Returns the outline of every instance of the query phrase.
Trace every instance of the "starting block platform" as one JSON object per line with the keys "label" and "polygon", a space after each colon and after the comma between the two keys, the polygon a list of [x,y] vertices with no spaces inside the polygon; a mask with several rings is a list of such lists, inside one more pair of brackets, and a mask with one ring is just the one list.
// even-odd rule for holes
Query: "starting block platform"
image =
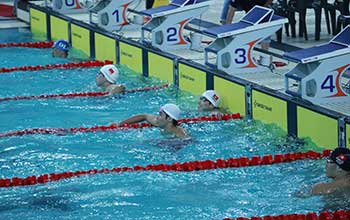
{"label": "starting block platform", "polygon": [[123,26],[129,25],[130,23],[129,19],[127,17],[128,10],[131,5],[137,1],[133,0],[103,0],[105,1],[101,1],[94,7],[89,11],[90,15],[89,17],[90,21],[90,23],[94,24],[93,17],[97,17],[97,21],[96,25],[106,30],[111,32],[120,30]]}
{"label": "starting block platform", "polygon": [[[350,74],[349,70],[350,66],[350,26],[347,26],[346,28],[332,39],[329,43],[288,53],[283,56],[287,59],[298,63],[296,67],[287,73],[285,75],[285,83],[286,93],[309,101],[315,104],[325,105],[338,102],[349,103],[350,101],[350,85],[349,87]],[[290,84],[298,85],[291,89]]]}
{"label": "starting block platform", "polygon": [[[252,49],[262,41],[270,36],[282,27],[283,24],[288,22],[286,18],[274,15],[274,11],[271,9],[259,6],[255,6],[242,18],[238,22],[231,24],[219,26],[207,29],[202,32],[203,34],[216,39],[205,50],[205,64],[223,71],[231,75],[239,73],[259,72],[270,71],[270,66],[264,66],[259,64],[252,56]],[[209,54],[214,54],[216,58],[215,63],[211,63],[209,59]]]}
{"label": "starting block platform", "polygon": [[[52,0],[51,6],[53,10],[58,12],[60,13],[67,14],[86,13],[88,12],[88,7],[81,5],[78,0]],[[49,0],[45,0],[46,2],[46,4],[48,4],[47,1]]]}
{"label": "starting block platform", "polygon": [[[171,49],[188,49],[191,47],[192,43],[188,36],[186,36],[184,32],[184,28],[190,21],[199,16],[207,10],[209,9],[210,4],[210,0],[175,0],[167,5],[141,11],[140,14],[144,16],[151,18],[141,29],[141,41],[145,43],[151,43],[153,47],[159,48],[161,50],[165,51]],[[150,37],[146,38],[146,33],[150,33]]]}

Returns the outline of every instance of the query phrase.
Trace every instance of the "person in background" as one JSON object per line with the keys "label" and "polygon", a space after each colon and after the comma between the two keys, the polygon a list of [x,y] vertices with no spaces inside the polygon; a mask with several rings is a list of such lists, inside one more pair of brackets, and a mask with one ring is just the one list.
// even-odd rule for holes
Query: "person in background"
{"label": "person in background", "polygon": [[68,41],[62,39],[54,42],[53,46],[52,55],[54,57],[63,58],[67,58],[69,53],[70,45]]}
{"label": "person in background", "polygon": [[111,94],[115,94],[122,93],[125,91],[125,86],[120,84],[118,85],[115,84],[119,76],[119,71],[114,65],[110,64],[102,67],[99,72],[96,76],[96,85]]}
{"label": "person in background", "polygon": [[235,11],[239,9],[243,10],[246,12],[247,12],[252,9],[255,5],[257,5],[265,7],[270,7],[272,3],[272,0],[230,0],[229,3],[229,7],[227,12],[226,23],[227,24],[231,24],[233,20],[234,14],[235,16]]}
{"label": "person in background", "polygon": [[164,131],[168,133],[173,134],[177,137],[182,138],[187,138],[188,136],[186,132],[183,128],[179,127],[178,124],[177,120],[179,119],[181,112],[180,108],[177,105],[173,104],[165,104],[160,108],[159,115],[145,114],[143,114],[135,115],[119,123],[119,125],[129,124],[142,122],[146,121],[156,127],[160,128]]}
{"label": "person in background", "polygon": [[231,0],[224,0],[223,6],[220,17],[220,24],[224,25],[225,23],[226,25],[226,20],[229,7],[230,3]]}
{"label": "person in background", "polygon": [[147,9],[151,9],[153,6],[155,0],[146,0],[146,4],[145,8]]}
{"label": "person in background", "polygon": [[216,91],[212,90],[206,90],[201,96],[198,103],[198,111],[201,112],[207,112],[217,116],[217,117],[221,117],[223,114],[220,109],[219,107],[220,103],[220,98]]}
{"label": "person in background", "polygon": [[329,157],[326,162],[326,176],[332,179],[330,182],[320,183],[314,185],[311,190],[311,195],[322,195],[329,194],[337,192],[348,192],[350,189],[350,150],[346,148],[339,147],[332,151]]}

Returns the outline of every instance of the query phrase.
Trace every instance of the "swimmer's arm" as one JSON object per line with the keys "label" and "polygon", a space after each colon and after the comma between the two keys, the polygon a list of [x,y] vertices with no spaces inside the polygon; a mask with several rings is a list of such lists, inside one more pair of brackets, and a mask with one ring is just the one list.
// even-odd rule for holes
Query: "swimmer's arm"
{"label": "swimmer's arm", "polygon": [[155,126],[157,126],[156,117],[156,116],[148,114],[138,114],[140,115],[135,115],[119,123],[119,125],[128,124],[137,123],[141,122],[146,121],[150,123]]}
{"label": "swimmer's arm", "polygon": [[111,94],[117,94],[122,93],[126,90],[125,89],[124,85],[111,85],[107,87],[106,90],[108,92]]}
{"label": "swimmer's arm", "polygon": [[314,195],[322,195],[332,193],[335,191],[336,191],[336,187],[335,184],[331,183],[321,183],[314,185],[311,190],[311,194]]}
{"label": "swimmer's arm", "polygon": [[181,128],[181,130],[180,128],[176,134],[177,137],[184,139],[191,139],[191,138],[184,129]]}

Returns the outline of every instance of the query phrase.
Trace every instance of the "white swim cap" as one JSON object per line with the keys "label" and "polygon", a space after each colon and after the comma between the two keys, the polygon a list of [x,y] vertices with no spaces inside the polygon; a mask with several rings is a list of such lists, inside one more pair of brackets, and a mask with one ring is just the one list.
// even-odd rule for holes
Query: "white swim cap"
{"label": "white swim cap", "polygon": [[164,111],[167,115],[173,119],[178,120],[180,117],[181,111],[177,105],[173,104],[166,104],[161,107],[161,111]]}
{"label": "white swim cap", "polygon": [[110,83],[115,83],[118,78],[119,74],[119,71],[114,65],[110,64],[108,65],[106,65],[101,68],[100,71],[104,76]]}
{"label": "white swim cap", "polygon": [[220,99],[217,93],[213,90],[209,90],[205,91],[202,95],[202,97],[205,97],[213,106],[218,107],[220,103]]}

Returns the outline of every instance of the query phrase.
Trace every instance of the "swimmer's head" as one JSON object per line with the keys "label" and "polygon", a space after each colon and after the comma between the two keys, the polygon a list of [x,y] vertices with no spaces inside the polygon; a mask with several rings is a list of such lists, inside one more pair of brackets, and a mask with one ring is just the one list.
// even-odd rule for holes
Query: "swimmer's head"
{"label": "swimmer's head", "polygon": [[62,39],[61,40],[55,41],[52,47],[53,47],[52,56],[55,57],[61,57],[66,58],[68,56],[68,52],[70,48],[70,44],[66,41]]}
{"label": "swimmer's head", "polygon": [[220,102],[220,98],[216,91],[212,90],[208,90],[204,92],[200,98],[198,105],[198,109],[201,110],[207,111],[214,110],[214,109],[219,107]]}
{"label": "swimmer's head", "polygon": [[339,147],[332,151],[332,152],[329,157],[329,162],[334,163],[343,170],[346,171],[350,171],[350,150],[347,148]]}
{"label": "swimmer's head", "polygon": [[101,68],[100,71],[107,81],[113,84],[116,83],[117,80],[119,76],[119,71],[114,65],[110,64],[108,65],[106,65]]}
{"label": "swimmer's head", "polygon": [[181,111],[179,107],[177,105],[173,104],[166,104],[162,106],[161,106],[159,114],[161,115],[158,118],[159,127],[164,127],[168,125],[166,124],[172,123],[173,126],[177,126],[178,124],[177,120],[180,118]]}
{"label": "swimmer's head", "polygon": [[179,107],[177,105],[173,104],[167,104],[163,105],[160,109],[160,111],[162,111],[168,115],[171,119],[178,120],[180,117],[181,111]]}

